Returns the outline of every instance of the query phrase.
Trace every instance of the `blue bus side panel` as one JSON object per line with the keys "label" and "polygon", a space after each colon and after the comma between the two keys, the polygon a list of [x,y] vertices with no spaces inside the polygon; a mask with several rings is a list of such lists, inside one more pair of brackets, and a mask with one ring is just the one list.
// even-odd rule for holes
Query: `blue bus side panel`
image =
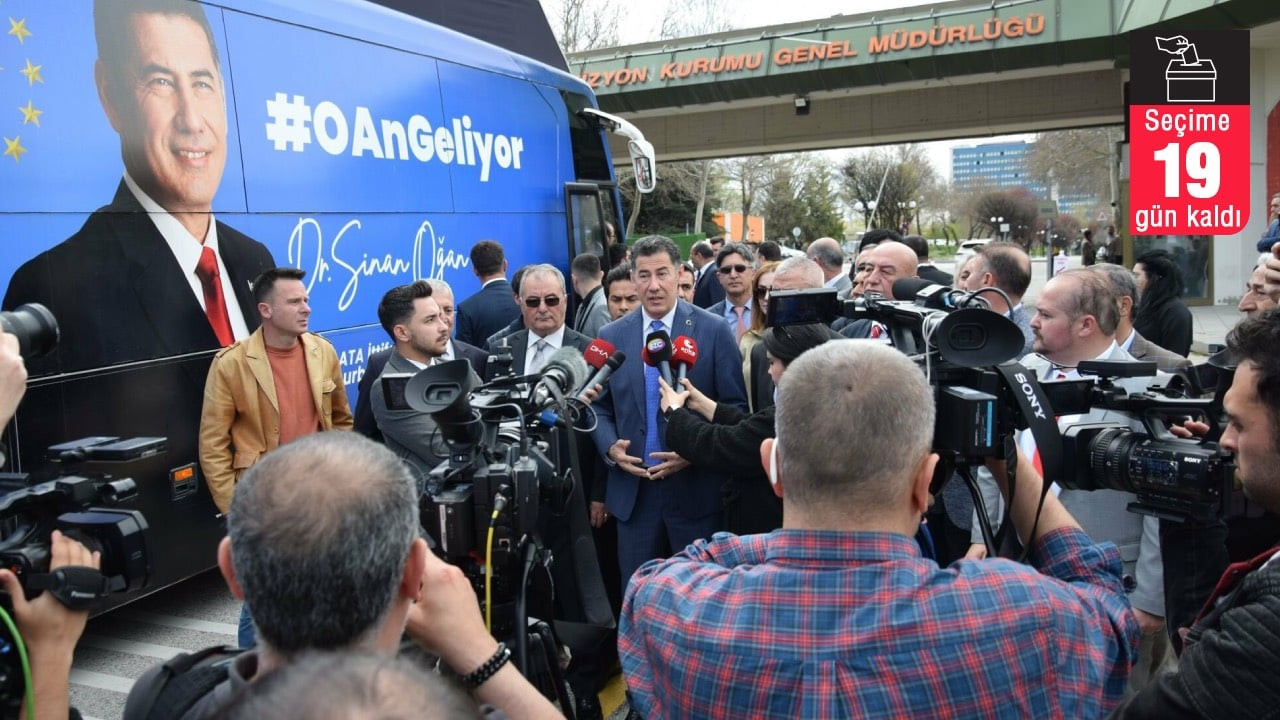
{"label": "blue bus side panel", "polygon": [[[387,289],[420,277],[450,281],[459,302],[479,288],[467,252],[480,239],[502,242],[512,269],[533,261],[569,266],[562,184],[574,177],[571,151],[557,90],[494,72],[527,65],[452,32],[393,15],[375,6],[337,0],[322,5],[226,0],[227,7],[205,6],[217,50],[226,103],[226,163],[212,203],[217,220],[265,245],[276,263],[306,269],[313,313],[310,327],[335,342],[352,404],[365,361],[388,340],[375,318],[377,303]],[[93,75],[97,53],[91,0],[5,0],[2,19],[20,22],[24,31],[0,36],[0,291],[20,266],[75,234],[97,209],[110,203],[123,175],[121,143],[100,103]],[[144,468],[127,469],[143,487],[136,506],[148,513],[157,547],[154,584],[161,587],[213,563],[213,542],[222,532],[202,481],[194,495],[172,499],[167,472],[197,459],[196,435],[204,381],[214,348],[205,353],[167,358],[140,350],[118,366],[103,361],[76,375],[35,377],[6,441],[14,466],[31,472],[44,465],[43,447],[86,435],[168,435],[170,451]],[[93,321],[114,329],[121,314],[106,301],[89,313]],[[578,81],[541,67],[530,76],[580,90]],[[300,27],[311,19],[333,23],[322,30]],[[94,266],[89,283],[111,271]],[[176,298],[155,297],[155,306],[165,307]]]}

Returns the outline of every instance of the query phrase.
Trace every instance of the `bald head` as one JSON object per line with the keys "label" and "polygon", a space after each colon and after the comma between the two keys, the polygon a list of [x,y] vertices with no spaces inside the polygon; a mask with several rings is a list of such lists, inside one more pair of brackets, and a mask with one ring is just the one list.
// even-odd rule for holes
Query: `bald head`
{"label": "bald head", "polygon": [[356,433],[332,431],[305,436],[264,455],[237,483],[228,519],[231,562],[262,642],[284,657],[308,649],[346,649],[373,640],[390,612],[413,544],[418,536],[417,494],[413,477],[392,451]]}
{"label": "bald head", "polygon": [[[824,515],[824,508],[839,508],[830,521],[855,525],[895,507],[909,492],[913,471],[929,451],[935,422],[935,406],[931,389],[921,370],[900,352],[880,344],[839,339],[806,351],[788,366],[779,383],[776,414],[777,444],[788,522],[798,513]],[[831,444],[828,433],[832,427],[846,428],[860,442]]]}
{"label": "bald head", "polygon": [[878,293],[889,299],[895,299],[892,294],[892,285],[897,279],[917,276],[918,261],[914,250],[899,241],[887,241],[879,244],[870,252],[868,258],[871,268],[865,283],[865,291]]}
{"label": "bald head", "polygon": [[842,272],[844,257],[843,251],[837,241],[827,236],[813,241],[807,249],[807,257],[815,262],[821,267],[825,282],[837,276]]}

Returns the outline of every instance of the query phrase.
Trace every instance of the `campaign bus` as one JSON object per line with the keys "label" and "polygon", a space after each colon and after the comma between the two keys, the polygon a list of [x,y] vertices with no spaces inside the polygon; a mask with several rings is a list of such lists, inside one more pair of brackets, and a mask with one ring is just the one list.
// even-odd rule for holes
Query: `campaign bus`
{"label": "campaign bus", "polygon": [[[385,290],[420,278],[449,281],[459,301],[479,289],[467,252],[478,240],[499,241],[512,268],[548,261],[566,270],[576,253],[605,251],[604,224],[622,216],[606,133],[626,134],[643,184],[652,182],[652,148],[625,122],[597,111],[590,89],[576,77],[514,52],[362,0],[291,2],[268,0],[7,0],[0,37],[0,272],[5,310],[40,302],[58,319],[62,339],[51,353],[27,359],[29,390],[4,436],[11,490],[63,474],[109,473],[134,479],[138,494],[122,506],[142,511],[150,527],[151,591],[213,566],[217,541],[225,531],[199,470],[197,440],[203,391],[210,360],[224,341],[206,311],[211,292],[225,300],[232,334],[242,339],[258,323],[249,283],[267,266],[302,268],[311,306],[310,328],[336,345],[351,406],[368,356],[390,344],[375,315]],[[90,456],[53,464],[50,448],[85,437],[164,438],[163,452]],[[0,516],[7,548],[30,525]]]}

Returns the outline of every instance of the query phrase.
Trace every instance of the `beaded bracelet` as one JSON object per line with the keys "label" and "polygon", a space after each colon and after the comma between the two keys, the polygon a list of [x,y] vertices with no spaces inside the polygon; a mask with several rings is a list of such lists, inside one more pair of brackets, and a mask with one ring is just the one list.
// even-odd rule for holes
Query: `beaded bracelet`
{"label": "beaded bracelet", "polygon": [[474,690],[484,683],[499,671],[511,659],[511,652],[504,643],[499,643],[497,651],[478,668],[461,678],[462,685],[469,690]]}

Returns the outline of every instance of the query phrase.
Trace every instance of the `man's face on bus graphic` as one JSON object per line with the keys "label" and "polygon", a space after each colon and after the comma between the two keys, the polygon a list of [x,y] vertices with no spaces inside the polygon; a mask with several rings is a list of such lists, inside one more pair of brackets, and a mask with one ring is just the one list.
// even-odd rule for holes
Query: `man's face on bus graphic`
{"label": "man's face on bus graphic", "polygon": [[191,17],[179,14],[139,13],[131,16],[128,37],[119,38],[126,45],[109,60],[99,59],[94,71],[100,98],[114,130],[120,135],[124,167],[145,193],[170,213],[209,212],[225,166],[227,126],[224,89],[219,67],[205,29]]}

